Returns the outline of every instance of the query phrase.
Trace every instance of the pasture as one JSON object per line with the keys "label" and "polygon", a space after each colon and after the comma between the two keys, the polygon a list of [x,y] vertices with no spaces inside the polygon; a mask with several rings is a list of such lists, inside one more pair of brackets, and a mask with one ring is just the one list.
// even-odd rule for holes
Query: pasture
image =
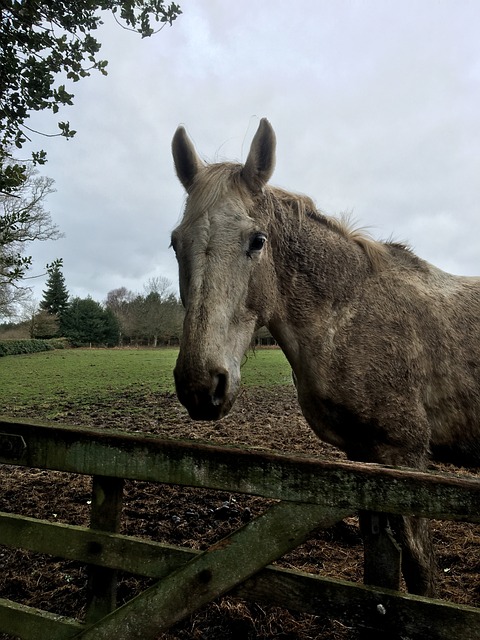
{"label": "pasture", "polygon": [[[109,408],[116,414],[116,401],[122,403],[126,396],[146,397],[157,394],[174,393],[173,369],[178,353],[177,349],[68,349],[27,355],[7,356],[0,360],[0,413],[21,416],[29,415],[44,419],[60,419],[70,410],[80,411],[83,406],[87,411],[93,406],[100,405],[107,414]],[[291,385],[290,367],[280,349],[264,349],[248,353],[242,369],[243,383],[245,387]],[[141,411],[141,407],[132,406],[131,409]]]}
{"label": "pasture", "polygon": [[[176,350],[72,350],[2,358],[0,362],[0,413],[12,416],[140,432],[213,443],[230,444],[343,460],[341,452],[319,442],[306,424],[297,405],[288,365],[279,350],[269,349],[250,353],[243,367],[243,389],[231,415],[218,423],[192,422],[174,395],[172,373]],[[264,509],[265,500],[241,495],[130,481],[126,483],[122,533],[200,549],[206,548]],[[202,638],[208,640],[260,639],[269,640],[273,638],[343,640],[354,637],[346,625],[334,620],[326,622],[312,615],[291,613],[271,606],[260,606],[226,597],[207,607],[161,636],[163,640]],[[81,616],[84,607],[85,571],[80,564],[22,551],[0,548],[1,565],[0,596],[69,616]],[[89,524],[90,479],[82,476],[72,477],[64,473],[2,467],[2,489],[0,493],[0,510],[53,521],[81,525]],[[458,523],[434,522],[435,543],[439,554],[442,597],[463,604],[480,605],[480,526]],[[334,527],[320,532],[281,561],[282,566],[361,582],[363,551],[355,518],[350,518]],[[128,599],[149,582],[122,574],[119,586],[119,600]]]}

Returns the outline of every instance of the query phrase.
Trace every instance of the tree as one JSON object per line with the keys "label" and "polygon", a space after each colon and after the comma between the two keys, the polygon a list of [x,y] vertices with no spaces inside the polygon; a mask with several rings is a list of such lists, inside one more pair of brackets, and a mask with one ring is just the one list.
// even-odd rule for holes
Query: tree
{"label": "tree", "polygon": [[111,310],[107,309],[103,309],[104,325],[104,333],[103,337],[105,345],[109,347],[117,346],[119,344],[120,334],[120,329],[118,321],[114,314]]}
{"label": "tree", "polygon": [[172,342],[178,342],[181,334],[184,312],[182,305],[175,295],[168,291],[171,287],[171,282],[165,277],[150,279],[144,288],[147,295],[136,294],[123,287],[110,291],[107,296],[106,307],[112,310],[119,322],[121,330],[121,341],[147,344],[155,346],[159,343],[168,344]]}
{"label": "tree", "polygon": [[39,176],[37,171],[32,167],[27,167],[25,176],[25,180],[14,195],[0,194],[0,315],[8,316],[13,313],[14,304],[27,294],[24,287],[19,286],[19,282],[26,276],[27,271],[31,265],[31,258],[25,255],[25,251],[30,242],[58,239],[61,235],[59,229],[52,221],[50,213],[44,209],[44,199],[54,191],[53,186],[54,182],[51,178]]}
{"label": "tree", "polygon": [[172,284],[166,277],[158,277],[149,279],[145,288],[147,294],[143,300],[144,311],[142,315],[143,319],[144,333],[148,340],[156,347],[159,341],[165,344],[169,344],[173,340],[179,340],[181,333],[181,328],[183,323],[184,311],[182,306],[174,294],[170,291]]}
{"label": "tree", "polygon": [[40,308],[60,318],[67,307],[69,294],[65,284],[65,279],[61,270],[61,261],[57,260],[47,267],[49,275],[46,284],[46,288],[43,292],[43,298],[40,304]]}
{"label": "tree", "polygon": [[124,287],[121,287],[110,291],[107,295],[105,306],[108,309],[114,314],[119,324],[119,343],[122,345],[125,338],[130,338],[136,331],[137,318],[133,312],[133,305],[131,304],[135,298],[135,294]]}
{"label": "tree", "polygon": [[164,300],[163,307],[163,326],[162,339],[165,344],[178,343],[181,338],[185,313],[184,308],[180,300],[172,293]]}
{"label": "tree", "polygon": [[45,310],[40,310],[31,316],[30,333],[31,338],[46,339],[59,336],[59,328],[60,324],[58,316],[49,313]]}
{"label": "tree", "polygon": [[164,325],[164,302],[172,283],[167,278],[162,276],[149,279],[146,286],[144,288],[147,295],[142,299],[143,313],[142,311],[143,328],[143,333],[149,343],[156,347]]}
{"label": "tree", "polygon": [[23,305],[27,303],[31,292],[30,290],[25,288],[6,285],[0,285],[0,318],[11,318],[17,315],[17,310],[19,305]]}
{"label": "tree", "polygon": [[37,171],[30,166],[26,173],[26,179],[15,195],[0,194],[0,245],[1,257],[0,284],[11,284],[24,276],[31,263],[31,259],[23,255],[27,244],[36,240],[58,239],[61,235],[58,228],[52,221],[50,213],[45,210],[44,205],[45,198],[54,191],[53,187],[54,181],[50,178],[39,176]]}
{"label": "tree", "polygon": [[[101,45],[91,34],[102,24],[101,11],[110,11],[121,25],[146,37],[155,34],[154,23],[171,24],[181,13],[180,7],[173,2],[168,4],[161,0],[79,0],[68,3],[61,0],[0,0],[0,132],[0,192],[13,193],[26,180],[26,163],[12,161],[11,147],[21,148],[34,132],[26,123],[32,111],[50,110],[56,115],[60,107],[73,104],[74,95],[61,83],[66,79],[74,83],[87,76],[94,70],[106,75],[107,61],[97,58]],[[70,138],[75,134],[68,122],[59,121],[57,135]],[[32,162],[43,164],[47,160],[44,150],[32,153]]]}
{"label": "tree", "polygon": [[108,309],[104,310],[99,303],[90,298],[82,299],[75,297],[62,314],[61,319],[61,331],[63,336],[69,338],[75,346],[91,344],[105,346],[114,346],[118,344],[119,334],[119,326],[114,314]]}

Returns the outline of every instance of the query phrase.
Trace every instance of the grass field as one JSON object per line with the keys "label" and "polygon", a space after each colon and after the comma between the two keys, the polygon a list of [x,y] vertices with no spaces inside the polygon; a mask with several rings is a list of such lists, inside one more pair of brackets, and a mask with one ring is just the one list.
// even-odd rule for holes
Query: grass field
{"label": "grass field", "polygon": [[[55,404],[59,407],[69,403],[105,402],[109,399],[137,389],[143,393],[174,392],[173,371],[178,351],[174,349],[123,349],[115,350],[93,349],[76,349],[45,352],[29,355],[7,356],[0,359],[0,413],[6,414],[14,408],[40,407]],[[242,370],[242,384],[249,386],[266,386],[291,384],[290,368],[282,352],[277,349],[264,349],[248,354]]]}

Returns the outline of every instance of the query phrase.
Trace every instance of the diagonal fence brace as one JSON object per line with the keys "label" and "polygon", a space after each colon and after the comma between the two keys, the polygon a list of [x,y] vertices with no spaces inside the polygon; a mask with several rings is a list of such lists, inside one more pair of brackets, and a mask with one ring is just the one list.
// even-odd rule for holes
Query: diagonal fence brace
{"label": "diagonal fence brace", "polygon": [[330,527],[351,514],[351,510],[339,509],[301,503],[279,502],[270,507],[265,513],[219,542],[112,613],[75,636],[78,640],[153,640],[158,634],[189,615],[205,604],[224,594],[247,579],[275,560],[305,541],[315,529]]}

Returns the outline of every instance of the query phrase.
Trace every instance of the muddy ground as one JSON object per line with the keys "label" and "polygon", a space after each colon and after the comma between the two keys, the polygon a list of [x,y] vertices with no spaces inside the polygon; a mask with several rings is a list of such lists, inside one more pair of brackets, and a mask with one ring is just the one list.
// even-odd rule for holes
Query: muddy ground
{"label": "muddy ground", "polygon": [[[342,452],[320,442],[309,429],[299,411],[293,387],[271,387],[263,389],[244,389],[231,416],[218,423],[197,423],[189,419],[173,394],[143,395],[135,390],[112,403],[81,408],[64,405],[57,419],[63,423],[155,433],[163,437],[196,439],[210,443],[240,444],[260,449],[343,460]],[[203,550],[264,510],[266,502],[262,499],[218,492],[136,482],[126,482],[121,533]],[[223,597],[157,638],[164,640],[248,640],[280,638],[284,640],[347,640],[357,635],[343,622]],[[0,547],[0,597],[82,620],[85,609],[86,568],[78,563]],[[1,472],[0,510],[71,524],[88,525],[91,479],[84,477],[46,471],[2,466]],[[433,526],[439,566],[440,596],[452,602],[480,606],[480,525],[434,521]],[[319,532],[305,544],[279,561],[280,566],[361,582],[363,551],[356,518],[351,518],[330,529]],[[120,603],[129,599],[152,582],[128,575],[120,575],[118,595]],[[44,419],[52,408],[42,404],[27,413],[15,407],[2,408],[8,415]],[[0,640],[11,640],[11,636],[0,635]],[[444,465],[434,468],[453,471]]]}

